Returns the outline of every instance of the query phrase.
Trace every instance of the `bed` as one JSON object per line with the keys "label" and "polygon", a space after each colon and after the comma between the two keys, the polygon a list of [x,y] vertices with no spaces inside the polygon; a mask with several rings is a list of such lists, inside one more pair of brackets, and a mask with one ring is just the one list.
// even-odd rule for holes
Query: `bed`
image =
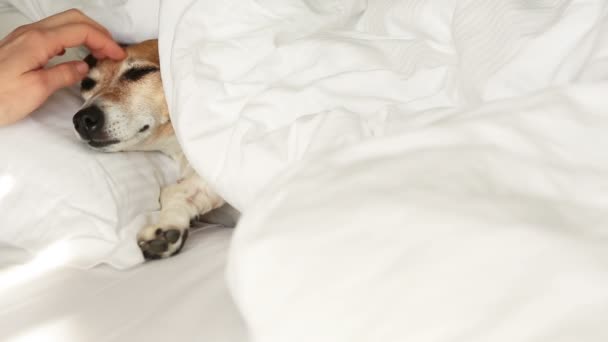
{"label": "bed", "polygon": [[[158,188],[175,180],[175,167],[162,155],[134,153],[99,155],[76,144],[69,119],[81,103],[74,88],[59,92],[33,116],[0,132],[0,156],[9,163],[0,164],[0,235],[2,262],[0,339],[7,340],[116,341],[181,339],[186,340],[280,342],[522,341],[531,342],[607,341],[608,327],[608,2],[601,0],[520,1],[516,0],[402,0],[110,1],[4,1],[3,15],[26,22],[75,6],[108,27],[116,38],[127,43],[158,37],[163,84],[176,134],[191,164],[242,216],[235,230],[215,227],[197,232],[181,254],[170,260],[145,263],[133,239],[137,229],[157,215]],[[81,58],[83,51],[73,50],[63,58]]]}

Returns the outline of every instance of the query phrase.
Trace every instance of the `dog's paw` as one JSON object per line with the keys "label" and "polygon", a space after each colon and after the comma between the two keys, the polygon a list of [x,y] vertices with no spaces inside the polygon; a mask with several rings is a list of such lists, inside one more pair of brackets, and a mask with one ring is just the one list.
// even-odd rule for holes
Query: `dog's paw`
{"label": "dog's paw", "polygon": [[138,244],[145,258],[149,260],[156,259],[167,258],[176,254],[179,253],[188,237],[188,229],[163,228],[156,226],[148,226],[141,230],[138,235]]}

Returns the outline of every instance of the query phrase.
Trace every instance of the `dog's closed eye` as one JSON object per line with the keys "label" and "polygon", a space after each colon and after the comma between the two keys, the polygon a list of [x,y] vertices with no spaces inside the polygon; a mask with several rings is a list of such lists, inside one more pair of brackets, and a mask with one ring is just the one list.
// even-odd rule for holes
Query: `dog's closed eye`
{"label": "dog's closed eye", "polygon": [[127,70],[122,76],[123,79],[129,81],[136,81],[142,78],[148,74],[161,70],[157,67],[147,66],[145,67],[135,67]]}
{"label": "dog's closed eye", "polygon": [[94,88],[97,83],[97,82],[89,77],[87,77],[83,79],[81,83],[81,90],[83,91],[87,91],[92,89],[93,88]]}

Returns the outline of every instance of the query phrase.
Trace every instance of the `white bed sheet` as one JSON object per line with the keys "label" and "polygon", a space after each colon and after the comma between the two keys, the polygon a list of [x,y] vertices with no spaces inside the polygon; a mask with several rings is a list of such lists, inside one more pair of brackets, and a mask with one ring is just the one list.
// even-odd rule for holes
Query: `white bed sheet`
{"label": "white bed sheet", "polygon": [[9,342],[36,341],[86,342],[105,341],[214,341],[229,342],[246,340],[244,326],[226,287],[224,273],[227,248],[233,230],[225,228],[212,228],[194,232],[181,254],[171,259],[146,263],[128,271],[118,271],[107,266],[84,270],[60,267],[61,250],[51,251],[34,260],[22,264],[26,255],[18,250],[0,246],[0,341]]}

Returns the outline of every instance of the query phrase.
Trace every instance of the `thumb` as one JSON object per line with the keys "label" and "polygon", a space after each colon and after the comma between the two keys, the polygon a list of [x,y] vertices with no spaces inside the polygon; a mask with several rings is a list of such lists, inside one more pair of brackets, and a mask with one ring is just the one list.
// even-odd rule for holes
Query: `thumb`
{"label": "thumb", "polygon": [[82,80],[86,75],[89,69],[88,65],[82,61],[72,61],[70,62],[62,63],[50,68],[39,70],[38,75],[40,84],[48,95],[64,87],[70,86]]}

